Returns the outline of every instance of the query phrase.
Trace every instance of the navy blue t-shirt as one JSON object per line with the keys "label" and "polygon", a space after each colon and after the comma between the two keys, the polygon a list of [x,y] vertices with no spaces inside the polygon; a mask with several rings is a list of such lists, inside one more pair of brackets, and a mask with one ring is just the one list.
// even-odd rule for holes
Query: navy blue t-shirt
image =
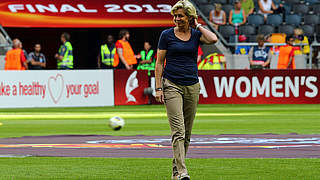
{"label": "navy blue t-shirt", "polygon": [[158,45],[158,49],[163,50],[167,50],[166,57],[166,65],[165,65],[163,77],[177,84],[187,86],[195,84],[199,81],[198,78],[197,57],[198,53],[198,47],[200,42],[200,38],[202,34],[199,30],[191,29],[191,36],[189,40],[185,41],[181,40],[175,36],[174,32],[174,28],[170,28],[163,31],[160,37]]}

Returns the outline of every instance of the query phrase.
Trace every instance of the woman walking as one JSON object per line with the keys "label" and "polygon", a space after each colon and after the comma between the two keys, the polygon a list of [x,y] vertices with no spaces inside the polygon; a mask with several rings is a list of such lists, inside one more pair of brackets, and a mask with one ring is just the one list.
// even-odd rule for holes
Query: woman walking
{"label": "woman walking", "polygon": [[217,37],[215,34],[201,26],[197,21],[197,16],[195,7],[188,0],[179,0],[172,8],[171,13],[176,26],[163,31],[159,39],[156,66],[155,70],[156,86],[156,100],[165,103],[168,118],[171,130],[171,134],[173,151],[173,164],[172,179],[190,180],[185,163],[185,156],[187,152],[190,141],[192,127],[196,112],[196,108],[198,103],[200,87],[198,80],[197,57],[197,51],[200,43],[204,43],[208,44],[217,42]]}

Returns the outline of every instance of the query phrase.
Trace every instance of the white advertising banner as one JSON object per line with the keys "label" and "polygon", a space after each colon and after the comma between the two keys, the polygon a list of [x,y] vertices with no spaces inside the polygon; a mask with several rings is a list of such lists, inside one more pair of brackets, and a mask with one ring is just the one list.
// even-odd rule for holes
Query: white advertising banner
{"label": "white advertising banner", "polygon": [[0,71],[0,108],[40,107],[77,107],[100,106],[114,106],[114,101],[113,70],[70,70],[61,71],[57,70],[47,71],[38,71]]}

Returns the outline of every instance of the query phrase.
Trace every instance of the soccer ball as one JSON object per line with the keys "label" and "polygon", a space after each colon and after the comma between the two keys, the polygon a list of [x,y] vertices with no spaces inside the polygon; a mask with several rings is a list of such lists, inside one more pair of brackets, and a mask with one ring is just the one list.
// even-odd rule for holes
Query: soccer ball
{"label": "soccer ball", "polygon": [[113,118],[112,116],[109,120],[109,127],[114,130],[116,130],[116,131],[121,129],[125,124],[124,118],[123,120],[121,117],[115,116]]}

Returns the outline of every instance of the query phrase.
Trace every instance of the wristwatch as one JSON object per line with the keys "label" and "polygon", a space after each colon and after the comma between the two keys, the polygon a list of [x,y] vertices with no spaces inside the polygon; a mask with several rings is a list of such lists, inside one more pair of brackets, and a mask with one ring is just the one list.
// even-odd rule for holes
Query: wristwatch
{"label": "wristwatch", "polygon": [[160,88],[156,88],[155,91],[162,91],[164,89]]}

